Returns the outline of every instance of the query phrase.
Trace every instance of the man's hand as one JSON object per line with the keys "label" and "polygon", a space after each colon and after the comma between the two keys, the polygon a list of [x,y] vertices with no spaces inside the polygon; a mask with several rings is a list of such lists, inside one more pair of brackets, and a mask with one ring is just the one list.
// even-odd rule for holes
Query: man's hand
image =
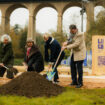
{"label": "man's hand", "polygon": [[62,46],[61,50],[63,51],[64,50],[68,47],[64,46]]}
{"label": "man's hand", "polygon": [[50,62],[48,66],[48,70],[52,67],[53,63]]}
{"label": "man's hand", "polygon": [[4,64],[2,63],[0,63],[0,67],[1,65],[3,68]]}
{"label": "man's hand", "polygon": [[65,42],[61,45],[63,46],[67,46],[67,42]]}

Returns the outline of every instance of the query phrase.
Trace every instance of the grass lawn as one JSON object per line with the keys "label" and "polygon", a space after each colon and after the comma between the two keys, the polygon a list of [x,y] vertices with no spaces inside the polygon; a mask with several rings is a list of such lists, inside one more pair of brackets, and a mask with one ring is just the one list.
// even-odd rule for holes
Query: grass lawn
{"label": "grass lawn", "polygon": [[54,97],[46,98],[48,97],[36,98],[31,98],[30,100],[30,98],[15,96],[0,96],[0,105],[105,105],[105,89],[90,89],[92,90],[88,89],[90,90],[86,89],[81,89],[69,88],[70,87],[66,88],[66,91],[58,96]]}
{"label": "grass lawn", "polygon": [[24,65],[22,64],[24,60],[25,59],[19,58],[15,58],[14,61],[14,65]]}

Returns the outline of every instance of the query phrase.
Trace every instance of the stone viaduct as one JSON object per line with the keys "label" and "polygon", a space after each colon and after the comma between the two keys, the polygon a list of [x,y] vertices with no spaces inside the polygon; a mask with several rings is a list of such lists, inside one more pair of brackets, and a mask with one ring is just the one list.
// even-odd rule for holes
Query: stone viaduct
{"label": "stone viaduct", "polygon": [[[35,37],[35,32],[36,32],[35,28],[36,20],[36,16],[39,10],[45,7],[50,7],[56,10],[58,14],[57,29],[58,32],[62,32],[62,17],[64,12],[69,8],[74,6],[81,7],[82,7],[81,0],[0,0],[0,9],[2,14],[1,21],[1,26],[2,34],[5,33],[9,33],[10,27],[10,16],[13,11],[18,8],[26,8],[29,12],[28,30],[28,36],[27,34],[28,39],[30,37],[34,39]],[[92,22],[90,21],[94,21],[94,7],[97,6],[101,6],[105,7],[105,3],[104,5],[102,1],[101,3],[101,0],[99,0],[96,2],[95,0],[91,0],[87,2],[83,2],[85,3],[83,4],[86,9],[87,19],[87,31],[89,27],[89,24]]]}

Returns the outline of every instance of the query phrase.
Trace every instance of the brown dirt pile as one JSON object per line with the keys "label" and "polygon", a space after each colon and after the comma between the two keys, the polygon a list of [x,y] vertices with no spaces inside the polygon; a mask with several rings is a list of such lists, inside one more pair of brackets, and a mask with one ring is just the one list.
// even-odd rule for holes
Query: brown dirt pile
{"label": "brown dirt pile", "polygon": [[0,88],[0,94],[5,95],[16,95],[20,96],[33,97],[40,97],[45,96],[49,97],[51,96],[55,96],[63,92],[64,90],[64,88],[55,84],[54,84],[46,79],[45,77],[37,73],[33,72],[26,72],[17,77],[12,80],[6,84],[2,85]]}

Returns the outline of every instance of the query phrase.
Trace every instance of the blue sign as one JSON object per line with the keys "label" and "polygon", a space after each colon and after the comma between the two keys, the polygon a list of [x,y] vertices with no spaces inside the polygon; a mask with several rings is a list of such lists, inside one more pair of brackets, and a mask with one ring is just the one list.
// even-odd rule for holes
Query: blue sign
{"label": "blue sign", "polygon": [[83,63],[84,66],[87,66],[87,51],[86,53],[86,57]]}
{"label": "blue sign", "polygon": [[104,49],[104,39],[98,39],[98,49]]}

